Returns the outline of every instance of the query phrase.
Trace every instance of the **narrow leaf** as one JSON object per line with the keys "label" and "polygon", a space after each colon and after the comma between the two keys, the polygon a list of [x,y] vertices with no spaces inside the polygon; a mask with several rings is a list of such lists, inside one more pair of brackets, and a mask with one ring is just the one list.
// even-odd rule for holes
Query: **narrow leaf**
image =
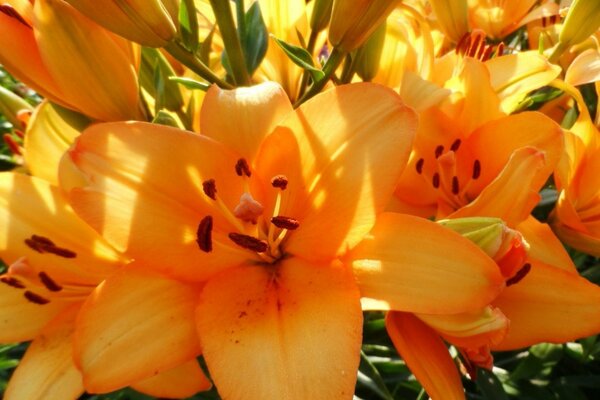
{"label": "narrow leaf", "polygon": [[277,38],[273,37],[276,42],[282,49],[285,53],[295,64],[308,71],[311,75],[314,81],[319,81],[326,76],[322,70],[315,67],[312,57],[308,51],[300,47],[289,44]]}

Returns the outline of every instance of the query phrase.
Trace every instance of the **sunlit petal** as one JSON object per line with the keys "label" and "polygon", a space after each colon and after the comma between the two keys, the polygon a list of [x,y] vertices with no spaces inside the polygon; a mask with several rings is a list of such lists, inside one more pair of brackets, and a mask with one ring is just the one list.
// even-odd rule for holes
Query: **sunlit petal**
{"label": "sunlit petal", "polygon": [[131,385],[131,387],[138,391],[151,396],[161,398],[172,398],[177,399],[190,397],[198,392],[207,390],[211,388],[212,384],[204,373],[196,360],[192,360],[181,365],[158,374],[152,377]]}

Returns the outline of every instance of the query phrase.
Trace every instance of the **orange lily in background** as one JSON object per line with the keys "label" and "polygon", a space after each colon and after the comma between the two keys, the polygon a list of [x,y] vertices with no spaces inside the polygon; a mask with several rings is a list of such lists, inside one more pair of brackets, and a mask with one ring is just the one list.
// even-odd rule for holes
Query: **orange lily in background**
{"label": "orange lily in background", "polygon": [[575,88],[565,83],[557,85],[575,98],[581,114],[566,136],[566,153],[558,166],[555,176],[559,195],[555,209],[550,216],[550,223],[556,234],[567,244],[579,250],[600,257],[600,184],[598,173],[600,166],[600,133],[593,122],[581,95]]}
{"label": "orange lily in background", "polygon": [[106,120],[144,119],[144,112],[140,102],[136,71],[139,65],[139,49],[127,41],[107,31],[82,15],[63,1],[51,0],[38,0],[31,2],[24,0],[7,0],[0,7],[0,62],[14,75],[42,95],[64,106],[81,112],[95,119]]}
{"label": "orange lily in background", "polygon": [[[433,314],[448,314],[477,310],[495,298],[505,283],[492,260],[465,238],[423,218],[382,213],[407,160],[416,126],[415,115],[392,90],[373,84],[344,85],[317,95],[294,111],[282,87],[271,83],[231,91],[212,87],[203,100],[201,135],[143,123],[96,124],[84,131],[63,161],[61,182],[78,214],[113,244],[136,260],[100,285],[84,305],[75,330],[75,357],[89,392],[108,392],[188,359],[199,336],[204,359],[222,398],[352,399],[359,360],[362,319],[360,298],[368,296],[392,309]],[[443,255],[452,251],[452,260]]]}

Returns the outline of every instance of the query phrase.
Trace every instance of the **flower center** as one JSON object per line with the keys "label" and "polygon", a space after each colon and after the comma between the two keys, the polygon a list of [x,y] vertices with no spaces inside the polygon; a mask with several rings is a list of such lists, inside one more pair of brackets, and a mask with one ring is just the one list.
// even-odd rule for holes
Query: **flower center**
{"label": "flower center", "polygon": [[[299,221],[291,217],[279,214],[281,207],[283,192],[287,189],[288,181],[284,175],[275,175],[271,181],[271,186],[278,192],[270,219],[263,214],[265,210],[262,204],[253,198],[250,192],[248,183],[245,184],[245,191],[241,194],[239,204],[231,211],[218,196],[216,183],[214,179],[205,180],[202,185],[205,195],[215,202],[219,209],[225,217],[238,231],[228,232],[227,236],[231,242],[240,247],[251,252],[258,260],[268,263],[274,263],[283,257],[284,253],[281,248],[283,243],[289,232],[299,227]],[[205,252],[211,252],[213,248],[212,238],[213,224],[213,217],[209,215],[203,218],[198,225],[196,241],[200,249]],[[243,179],[251,177],[252,173],[249,165],[244,158],[238,160],[235,166],[235,173]]]}

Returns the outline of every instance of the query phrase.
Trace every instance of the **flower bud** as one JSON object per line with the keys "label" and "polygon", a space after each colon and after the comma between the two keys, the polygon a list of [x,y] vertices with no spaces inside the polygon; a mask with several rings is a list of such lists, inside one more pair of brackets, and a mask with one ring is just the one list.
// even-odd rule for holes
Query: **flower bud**
{"label": "flower bud", "polygon": [[396,0],[334,0],[329,31],[329,40],[333,46],[337,48],[342,52],[349,52],[361,46],[365,41],[386,18],[391,13],[398,1]]}
{"label": "flower bud", "polygon": [[556,61],[562,53],[571,46],[579,43],[590,37],[593,33],[597,31],[600,26],[600,2],[595,0],[574,0],[571,5],[559,35],[559,43],[550,57],[552,61]]}
{"label": "flower bud", "polygon": [[318,32],[324,30],[329,22],[331,15],[333,0],[315,0],[311,17],[310,22],[310,26],[311,30]]}
{"label": "flower bud", "polygon": [[441,29],[454,43],[458,42],[469,29],[467,16],[468,16],[467,0],[430,0],[430,3],[436,16]]}
{"label": "flower bud", "polygon": [[151,47],[162,47],[175,37],[177,30],[174,21],[177,21],[178,7],[178,1],[172,0],[135,0],[117,1],[111,0],[107,1],[87,0],[65,0],[83,14],[105,28],[129,40]]}
{"label": "flower bud", "polygon": [[33,107],[23,99],[14,93],[1,86],[0,87],[0,114],[4,115],[7,120],[17,129],[24,129],[25,127],[19,116],[23,111],[32,111]]}
{"label": "flower bud", "polygon": [[376,75],[378,71],[386,34],[386,25],[384,21],[368,39],[363,46],[358,49],[356,56],[356,73],[365,81],[371,81]]}

